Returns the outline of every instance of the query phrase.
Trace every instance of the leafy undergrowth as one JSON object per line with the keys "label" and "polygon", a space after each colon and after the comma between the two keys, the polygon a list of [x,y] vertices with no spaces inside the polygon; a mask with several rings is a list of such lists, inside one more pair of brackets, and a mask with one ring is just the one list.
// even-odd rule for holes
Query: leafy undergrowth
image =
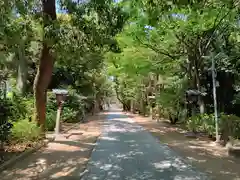
{"label": "leafy undergrowth", "polygon": [[167,145],[194,166],[200,170],[206,172],[215,180],[236,179],[240,178],[240,174],[239,170],[240,160],[235,158],[229,157],[227,153],[227,149],[220,145],[216,145],[212,139],[205,136],[200,136],[196,138],[192,138],[186,137],[186,130],[180,125],[172,125],[164,121],[157,122],[153,120],[151,120],[147,117],[143,117],[135,114],[128,114],[133,117],[136,122],[142,126],[147,130],[162,143]]}
{"label": "leafy undergrowth", "polygon": [[[4,151],[0,151],[0,165],[9,160],[15,157],[28,150],[44,144],[44,139],[40,137],[40,129],[34,122],[30,122],[26,119],[27,120],[23,120],[13,123],[13,127],[11,131],[11,138],[9,142],[5,144],[4,149]],[[61,125],[61,131],[64,132],[68,131],[70,129],[74,128],[78,121],[74,121],[66,122],[62,122]],[[46,135],[46,138],[50,138],[54,135],[54,131],[48,131]],[[81,127],[83,128],[87,128],[87,124],[82,124]],[[91,118],[87,116],[86,119],[87,119]]]}
{"label": "leafy undergrowth", "polygon": [[[22,124],[17,127],[18,128],[13,128],[12,133],[13,131],[13,136],[11,140],[11,141],[4,146],[4,151],[0,151],[0,165],[9,160],[13,158],[30,149],[36,148],[37,146],[42,145],[44,144],[44,140],[43,138],[39,138],[38,133],[38,128],[33,125],[32,124],[32,128],[29,128],[29,126],[27,126],[29,130],[27,132],[25,127],[25,130],[22,125]],[[70,129],[76,123],[62,123],[62,131],[66,131]],[[47,138],[52,136],[53,134],[53,132],[48,132],[46,136],[47,136]],[[28,125],[31,124],[26,122]]]}

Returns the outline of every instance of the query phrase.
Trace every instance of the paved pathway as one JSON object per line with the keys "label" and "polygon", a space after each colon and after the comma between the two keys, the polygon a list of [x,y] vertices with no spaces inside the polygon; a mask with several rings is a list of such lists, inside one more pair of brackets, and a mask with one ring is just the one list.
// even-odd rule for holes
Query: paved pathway
{"label": "paved pathway", "polygon": [[120,112],[110,112],[108,116],[107,120],[104,124],[103,134],[99,140],[97,145],[91,156],[86,173],[84,175],[81,180],[199,180],[210,179],[186,163],[185,163],[183,159],[165,145],[160,143],[140,126],[136,124],[133,120]]}

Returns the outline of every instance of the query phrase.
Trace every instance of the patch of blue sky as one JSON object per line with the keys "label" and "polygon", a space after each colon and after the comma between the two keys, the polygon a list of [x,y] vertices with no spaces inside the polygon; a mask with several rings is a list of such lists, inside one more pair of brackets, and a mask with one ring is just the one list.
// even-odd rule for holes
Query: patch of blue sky
{"label": "patch of blue sky", "polygon": [[[65,13],[63,14],[67,13],[67,10],[61,8],[61,4],[60,1],[62,0],[56,0],[56,12],[59,13]],[[77,2],[78,3],[82,2],[86,2],[86,0],[70,0],[73,2]]]}
{"label": "patch of blue sky", "polygon": [[109,76],[109,80],[112,81],[114,81],[115,77],[113,76]]}

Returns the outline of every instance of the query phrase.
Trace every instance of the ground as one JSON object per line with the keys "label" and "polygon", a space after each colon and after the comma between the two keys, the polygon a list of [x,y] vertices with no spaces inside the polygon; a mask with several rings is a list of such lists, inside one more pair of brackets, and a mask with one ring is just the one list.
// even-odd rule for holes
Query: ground
{"label": "ground", "polygon": [[233,158],[228,156],[227,149],[220,145],[216,145],[213,141],[207,138],[203,138],[193,139],[183,136],[187,132],[181,128],[177,125],[170,124],[164,120],[157,122],[153,120],[150,120],[150,118],[141,116],[136,114],[132,114],[128,113],[129,116],[133,118],[135,122],[142,126],[163,143],[167,145],[176,152],[201,171],[206,172],[214,179],[219,180],[240,180],[240,172],[239,167],[240,163],[240,159]]}
{"label": "ground", "polygon": [[[79,125],[67,133],[60,136],[46,147],[38,151],[0,174],[2,180],[24,180],[37,179],[46,180],[50,179],[67,180],[107,180],[116,179],[136,180],[185,179],[196,179],[237,180],[240,176],[239,166],[240,161],[236,159],[228,157],[225,149],[215,145],[208,139],[190,139],[184,136],[184,131],[177,126],[173,126],[164,122],[156,122],[146,117],[130,114],[125,114],[119,111],[102,113],[97,116],[90,118],[88,123]],[[102,130],[102,135],[98,138],[101,133]]]}
{"label": "ground", "polygon": [[105,121],[102,135],[99,139],[96,147],[93,152],[87,168],[87,171],[81,180],[181,180],[205,180],[209,179],[206,175],[190,165],[180,156],[178,155],[167,146],[161,143],[148,132],[123,113],[115,110],[114,112],[108,113],[107,120]]}
{"label": "ground", "polygon": [[1,180],[30,180],[37,179],[41,180],[58,179],[79,179],[80,172],[84,171],[86,165],[93,148],[97,139],[101,132],[101,125],[105,115],[103,114],[99,114],[101,115],[89,117],[89,122],[82,124],[78,124],[72,129],[65,134],[57,137],[54,142],[49,143],[47,147],[41,149],[35,153],[29,156],[25,159],[21,161],[16,163],[13,167],[8,169],[1,173]]}

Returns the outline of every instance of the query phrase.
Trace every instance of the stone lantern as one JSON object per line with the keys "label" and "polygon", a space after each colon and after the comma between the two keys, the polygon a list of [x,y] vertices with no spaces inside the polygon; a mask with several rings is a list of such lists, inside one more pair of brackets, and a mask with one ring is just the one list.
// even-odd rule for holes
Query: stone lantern
{"label": "stone lantern", "polygon": [[[195,90],[191,89],[192,90],[187,90],[186,93],[187,106],[188,112],[188,117],[189,117],[195,114],[195,110],[193,109],[196,109],[198,105],[199,96],[201,98],[205,96],[206,96],[207,93],[198,91],[199,90]],[[188,110],[192,109],[192,112]]]}
{"label": "stone lantern", "polygon": [[152,120],[153,108],[153,104],[156,97],[154,96],[156,95],[149,95],[148,97],[150,105],[150,117]]}
{"label": "stone lantern", "polygon": [[52,90],[55,95],[56,93],[57,107],[58,107],[57,110],[56,122],[55,129],[55,133],[56,135],[60,133],[60,120],[61,116],[62,108],[67,96],[68,92],[67,90],[61,89],[54,89]]}

